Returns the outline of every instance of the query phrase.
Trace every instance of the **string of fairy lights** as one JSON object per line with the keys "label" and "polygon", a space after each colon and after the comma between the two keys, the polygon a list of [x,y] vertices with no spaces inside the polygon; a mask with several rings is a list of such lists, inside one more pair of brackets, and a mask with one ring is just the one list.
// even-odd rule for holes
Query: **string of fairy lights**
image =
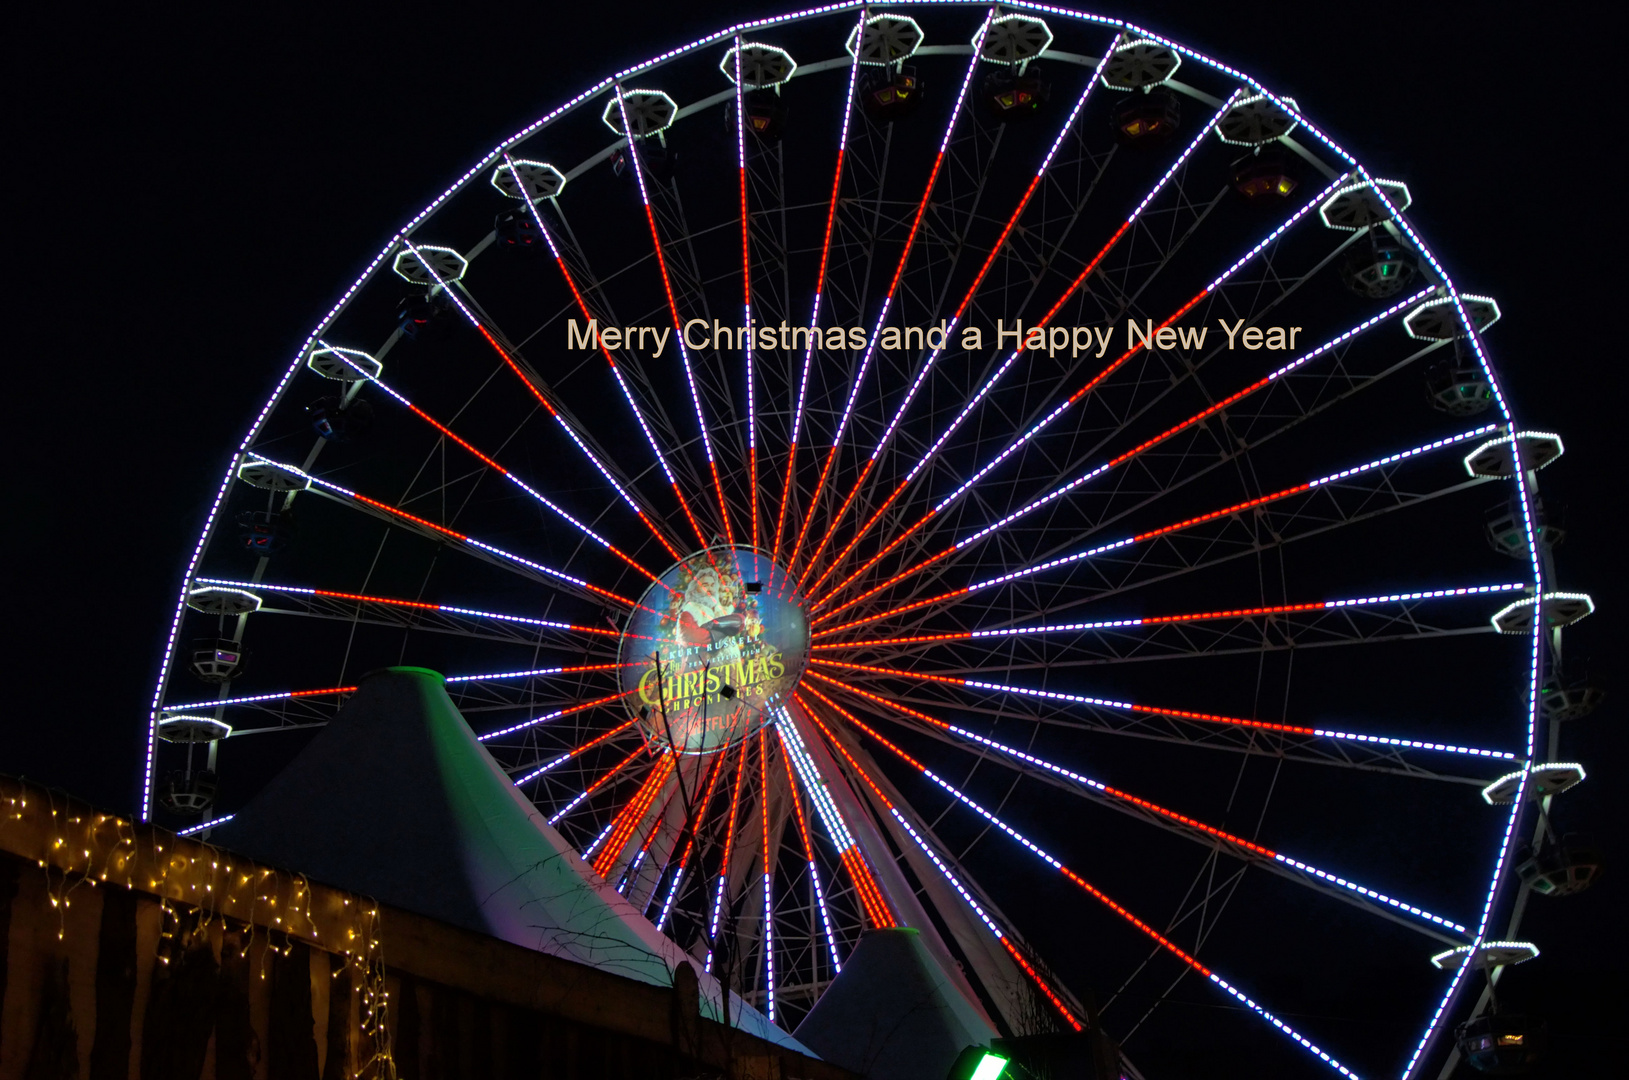
{"label": "string of fairy lights", "polygon": [[303,941],[330,957],[330,979],[355,995],[361,1054],[350,1066],[350,1075],[368,1080],[394,1080],[396,1073],[391,1051],[389,1009],[379,907],[371,900],[312,883],[301,873],[261,865],[203,842],[91,808],[59,793],[9,778],[0,778],[0,836],[6,849],[33,860],[44,874],[47,903],[57,919],[57,939],[66,941],[69,911],[81,890],[121,888],[153,896],[160,910],[159,929],[151,960],[167,969],[192,949],[235,949],[235,959],[252,961],[254,977],[265,982],[273,954],[290,958],[296,941]]}

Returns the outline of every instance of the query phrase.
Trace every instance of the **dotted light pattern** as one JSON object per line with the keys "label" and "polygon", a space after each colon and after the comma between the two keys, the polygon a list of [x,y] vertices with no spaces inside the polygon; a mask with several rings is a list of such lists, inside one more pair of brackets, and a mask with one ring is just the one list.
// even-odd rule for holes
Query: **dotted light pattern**
{"label": "dotted light pattern", "polygon": [[556,719],[562,716],[574,714],[618,701],[635,693],[638,689],[601,697],[578,705],[560,709],[511,726],[478,736],[478,740],[483,742]]}
{"label": "dotted light pattern", "polygon": [[[646,747],[642,745],[633,750],[630,754],[600,777],[588,788],[580,793],[548,819],[550,826],[555,825],[585,800],[590,797],[617,776],[626,767],[646,752]],[[582,856],[587,859],[589,852],[585,851]]]}
{"label": "dotted light pattern", "polygon": [[630,719],[580,747],[558,756],[536,769],[515,780],[512,785],[518,787],[550,771],[554,768],[623,733],[633,726],[636,721]]}
{"label": "dotted light pattern", "polygon": [[[940,345],[932,348],[869,457],[873,463],[880,457],[906,412],[940,356],[950,345],[963,317],[1049,168],[1058,150],[1075,123],[1097,81],[1094,77],[1077,99],[1031,180],[947,324]],[[908,470],[903,479],[833,559],[810,589],[815,590],[840,566],[855,547],[942,447],[1009,365],[1003,365],[982,390],[966,403],[959,415],[922,458]],[[1100,73],[1110,54],[1106,51],[1096,70]]]}
{"label": "dotted light pattern", "polygon": [[[792,555],[792,563],[796,562],[820,501],[820,495],[842,441],[865,377],[879,343],[901,280],[935,188],[949,144],[962,111],[968,89],[979,64],[979,48],[975,45],[921,197],[916,208],[890,283],[883,297],[879,311],[833,435],[824,466],[810,499],[807,513]],[[833,518],[833,523],[841,519],[875,462],[874,456],[864,463],[855,485]],[[797,583],[800,590],[833,533],[829,527],[810,557]],[[996,10],[991,8],[978,32],[977,41],[982,44]]]}
{"label": "dotted light pattern", "polygon": [[177,831],[176,836],[188,836],[223,824],[233,819],[236,815],[229,814]]}
{"label": "dotted light pattern", "polygon": [[[1075,1031],[1083,1031],[1083,1026],[1049,984],[1013,943],[1010,935],[1003,933],[939,858],[904,818],[892,801],[837,737],[799,695],[799,703],[825,736],[832,747],[837,750],[889,811],[908,832],[1006,949],[1013,959],[1058,1010]],[[840,715],[886,744],[912,764],[920,767],[917,762],[876,733],[846,709],[812,687],[807,687],[814,695]]]}
{"label": "dotted light pattern", "polygon": [[[862,670],[896,677],[926,681],[1048,700],[1061,701],[1146,715],[1157,715],[1177,719],[1340,740],[1351,740],[1374,744],[1509,760],[1520,760],[1512,753],[1418,740],[1369,735],[1357,735],[1340,731],[1241,718],[1212,713],[1135,704],[1131,702],[918,672],[911,672],[871,665],[812,658],[811,664],[853,670]],[[812,669],[808,672],[818,678],[826,678]]]}
{"label": "dotted light pattern", "polygon": [[[821,918],[834,975],[841,972],[841,967],[836,946],[836,939],[825,903],[817,865],[804,811],[802,798],[797,783],[788,785],[804,850],[813,892]],[[777,734],[781,741],[783,755],[787,754],[784,732],[786,724],[777,725]]]}
{"label": "dotted light pattern", "polygon": [[[773,557],[778,561],[787,508],[790,500],[796,457],[815,349],[814,334],[818,329],[836,213],[839,204],[840,190],[860,63],[857,51],[850,68],[827,217],[823,236],[820,265],[809,325],[810,329],[789,436],[788,459],[772,552]],[[860,34],[866,21],[866,11],[862,8],[855,34]]]}
{"label": "dotted light pattern", "polygon": [[912,635],[816,644],[816,649],[853,648],[883,644],[894,645],[1022,636],[1174,624],[1212,620],[1246,618],[1384,604],[1518,591],[1528,588],[1522,583],[1499,584],[1397,593],[1358,598],[1221,610],[1206,612],[1014,627],[938,634]]}
{"label": "dotted light pattern", "polygon": [[226,579],[198,578],[196,583],[206,585],[252,587],[260,590],[413,608],[494,620],[504,622],[604,636],[619,636],[617,631],[535,618],[498,613],[459,606],[389,598],[370,595],[260,582],[237,582]]}
{"label": "dotted light pattern", "polygon": [[1286,498],[1369,471],[1477,437],[1498,429],[1501,425],[1491,424],[1403,451],[1399,452],[1304,483],[1138,534],[1051,559],[1037,564],[975,582],[970,585],[865,618],[816,631],[812,636],[820,638],[917,608],[943,602],[1090,558]]}
{"label": "dotted light pattern", "polygon": [[660,578],[610,542],[600,534],[539,492],[488,455],[478,449],[403,395],[346,358],[342,357],[366,379],[404,407],[433,427],[445,437],[459,446],[583,534],[651,580],[661,582]]}
{"label": "dotted light pattern", "polygon": [[[1032,336],[1048,328],[1067,301],[1086,281],[1134,224],[1144,210],[1186,159],[1202,143],[1204,134],[1214,127],[1226,110],[1225,104],[1151,190],[1133,212],[1063,291],[1056,302],[1029,331],[1025,332],[1017,347],[975,393],[952,422],[908,472],[888,502],[892,502],[937,454],[976,407],[1024,353],[1029,349]],[[901,532],[859,568],[818,599],[811,610],[817,610],[944,510],[1009,455],[1015,451],[1088,393],[1140,350],[1134,348],[1108,367],[1068,400],[1045,417],[984,466],[970,479],[916,522]],[[1168,326],[1192,308],[1206,294],[1202,293],[1161,324],[1161,328]],[[1098,71],[1110,54],[1107,50]],[[1039,175],[1031,186],[1031,191],[1039,179]],[[1084,104],[1084,95],[1077,107]],[[866,477],[863,469],[860,481]]]}
{"label": "dotted light pattern", "polygon": [[[637,602],[592,585],[580,578],[514,554],[475,538],[448,528],[312,475],[309,479],[311,486],[336,494],[447,536],[556,580],[565,582],[632,607],[641,607]],[[255,454],[254,459],[280,468],[291,469],[290,467]]]}
{"label": "dotted light pattern", "polygon": [[[673,289],[663,245],[650,200],[639,151],[633,137],[630,133],[627,138],[627,160],[636,180],[673,326],[674,344],[681,361],[701,436],[703,449],[711,471],[726,539],[730,546],[734,544],[733,532],[714,454],[711,431],[703,410],[684,335],[684,324]],[[627,117],[626,95],[619,86],[615,100],[623,120],[623,132],[633,132]]]}
{"label": "dotted light pattern", "polygon": [[1044,849],[967,795],[862,723],[858,725],[965,806],[977,813],[1021,845],[1152,938],[1162,947],[1273,1025],[1341,1073],[1356,1080],[1354,1073],[1205,965],[1080,876]]}

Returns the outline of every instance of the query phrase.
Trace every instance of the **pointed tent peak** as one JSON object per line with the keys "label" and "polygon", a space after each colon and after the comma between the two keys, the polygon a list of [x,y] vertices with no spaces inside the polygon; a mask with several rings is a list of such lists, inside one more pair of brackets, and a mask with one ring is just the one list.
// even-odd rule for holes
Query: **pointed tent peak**
{"label": "pointed tent peak", "polygon": [[394,665],[367,673],[363,678],[367,679],[376,675],[393,674],[418,674],[428,676],[441,683],[445,683],[445,677],[443,673],[426,667],[407,665]]}
{"label": "pointed tent peak", "polygon": [[837,977],[795,1031],[796,1037],[825,1059],[875,1080],[943,1080],[963,1049],[973,1045],[987,1046],[998,1034],[971,1008],[930,954],[917,929],[900,927],[867,931]]}
{"label": "pointed tent peak", "polygon": [[[442,674],[425,668],[399,666],[371,672],[332,721],[248,805],[214,833],[217,842],[237,852],[430,917],[653,985],[669,986],[686,955],[595,873],[519,791],[471,730],[446,692]],[[733,997],[729,1011],[736,1027],[781,1045],[805,1049],[756,1011]],[[710,975],[700,977],[700,1008],[707,1017],[724,1020],[721,987]]]}

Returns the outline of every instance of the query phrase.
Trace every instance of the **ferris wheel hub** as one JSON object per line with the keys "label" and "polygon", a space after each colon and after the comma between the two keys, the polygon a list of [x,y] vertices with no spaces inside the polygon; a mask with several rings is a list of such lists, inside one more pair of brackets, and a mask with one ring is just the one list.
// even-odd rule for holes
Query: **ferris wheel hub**
{"label": "ferris wheel hub", "polygon": [[773,719],[774,711],[788,700],[808,661],[810,634],[805,604],[794,579],[766,553],[745,546],[721,545],[695,552],[668,569],[648,589],[626,622],[619,645],[620,681],[627,705],[649,739],[688,754],[711,754],[752,736]]}

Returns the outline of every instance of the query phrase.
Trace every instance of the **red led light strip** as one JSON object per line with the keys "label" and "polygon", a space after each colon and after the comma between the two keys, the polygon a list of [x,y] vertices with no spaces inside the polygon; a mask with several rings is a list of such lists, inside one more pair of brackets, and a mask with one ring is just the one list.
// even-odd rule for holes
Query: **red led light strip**
{"label": "red led light strip", "polygon": [[[1000,934],[999,939],[1015,961],[1074,1029],[1080,1031],[1085,1028],[1046,981],[1012,943],[1008,935]],[[805,705],[805,709],[815,720],[828,740],[834,745],[888,809],[894,810],[894,805],[864,769],[836,739],[834,735]],[[869,728],[841,706],[810,686],[809,691],[841,715],[870,732]],[[893,749],[915,765],[914,760],[892,745],[888,744]],[[887,741],[871,732],[880,741]]]}
{"label": "red led light strip", "polygon": [[635,829],[674,769],[674,757],[670,752],[660,759],[630,801],[617,816],[607,843],[597,854],[592,867],[601,877],[605,878]]}
{"label": "red led light strip", "polygon": [[[1109,704],[1105,702],[1098,707],[1112,708],[1139,713],[1285,733],[1314,736],[1319,733],[1313,728],[1232,717],[1225,715],[1125,703]],[[895,677],[980,689],[969,680],[925,673],[907,672],[878,666],[836,661],[812,657],[810,663],[852,670],[863,670]],[[809,674],[822,678],[820,674],[811,670]],[[1076,704],[1091,704],[1086,702],[1072,702]]]}
{"label": "red led light strip", "polygon": [[[1173,821],[1197,829],[1226,842],[1266,857],[1277,858],[1277,851],[1230,833],[1116,788],[1106,785],[1097,790]],[[830,678],[821,677],[827,682],[859,697],[890,708],[948,733],[954,733],[952,726],[917,710]],[[870,729],[864,729],[880,741],[886,741]],[[856,724],[864,728],[863,724],[856,720]]]}

